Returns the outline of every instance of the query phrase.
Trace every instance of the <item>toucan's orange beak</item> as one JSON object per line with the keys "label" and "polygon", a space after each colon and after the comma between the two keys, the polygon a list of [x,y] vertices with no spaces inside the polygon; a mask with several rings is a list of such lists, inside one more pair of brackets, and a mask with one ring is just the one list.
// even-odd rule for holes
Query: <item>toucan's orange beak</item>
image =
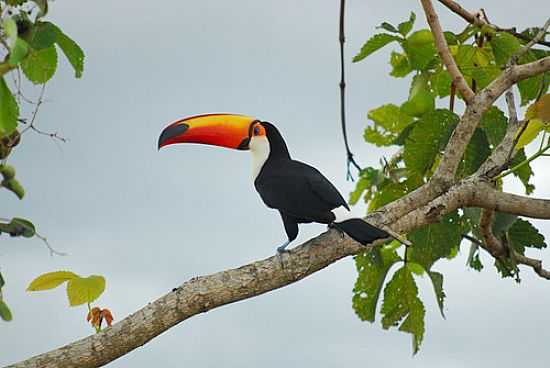
{"label": "toucan's orange beak", "polygon": [[249,144],[252,131],[251,128],[256,119],[252,117],[235,114],[208,114],[189,117],[175,122],[166,127],[162,132],[158,141],[158,148],[177,143],[194,143],[212,145],[236,149],[245,150],[249,149]]}

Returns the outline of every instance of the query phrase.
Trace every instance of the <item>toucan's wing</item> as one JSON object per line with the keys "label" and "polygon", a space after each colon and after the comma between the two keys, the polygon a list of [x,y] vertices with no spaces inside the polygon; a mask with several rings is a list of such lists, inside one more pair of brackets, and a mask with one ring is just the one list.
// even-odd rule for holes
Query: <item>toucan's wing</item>
{"label": "toucan's wing", "polygon": [[317,169],[306,164],[302,163],[298,161],[292,161],[305,168],[309,168],[309,175],[307,175],[307,179],[312,192],[316,194],[319,198],[319,199],[332,206],[333,209],[338,207],[343,206],[349,211],[349,206],[340,193],[328,179],[323,175]]}
{"label": "toucan's wing", "polygon": [[269,169],[262,172],[255,181],[255,186],[266,205],[301,219],[309,219],[319,222],[330,222],[333,217],[331,210],[341,206],[348,207],[345,201],[335,187],[316,169],[303,163],[296,161],[285,160],[278,163],[274,163]]}

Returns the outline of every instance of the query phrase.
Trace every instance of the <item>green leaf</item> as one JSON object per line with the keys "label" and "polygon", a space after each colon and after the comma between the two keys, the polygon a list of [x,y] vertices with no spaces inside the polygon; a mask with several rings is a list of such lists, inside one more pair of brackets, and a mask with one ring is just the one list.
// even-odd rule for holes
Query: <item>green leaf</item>
{"label": "green leaf", "polygon": [[437,52],[431,31],[424,29],[425,30],[420,30],[413,33],[402,43],[402,46],[408,56],[411,67],[415,70],[421,70],[419,71],[427,70],[437,56]]}
{"label": "green leaf", "polygon": [[371,212],[401,197],[408,192],[405,183],[398,183],[388,180],[386,185],[379,187],[369,204],[368,210]]}
{"label": "green leaf", "polygon": [[5,302],[1,299],[0,300],[0,318],[5,321],[11,321],[12,319],[12,314],[9,308]]}
{"label": "green leaf", "polygon": [[25,39],[33,49],[37,50],[41,50],[53,46],[56,41],[57,37],[57,27],[49,22],[36,22],[29,33],[26,35]]}
{"label": "green leaf", "polygon": [[449,73],[445,69],[441,69],[433,74],[431,78],[432,88],[433,86],[434,91],[438,96],[442,98],[450,95],[451,86],[452,82],[452,79]]}
{"label": "green leaf", "polygon": [[527,127],[523,131],[516,144],[516,149],[520,149],[524,147],[536,139],[538,135],[542,132],[545,126],[543,122],[538,119],[532,119],[527,122]]}
{"label": "green leaf", "polygon": [[441,273],[433,271],[429,271],[428,274],[432,282],[436,298],[439,308],[441,314],[443,318],[445,318],[444,309],[444,300],[446,296],[443,290],[443,276]]}
{"label": "green leaf", "polygon": [[[524,186],[526,194],[530,194],[534,191],[535,187],[534,185],[530,183],[530,179],[534,174],[530,165],[531,164],[526,164],[512,172],[513,175],[520,179]],[[520,149],[514,157],[510,166],[514,167],[527,159],[524,149]]]}
{"label": "green leaf", "polygon": [[408,249],[408,260],[422,265],[426,270],[430,270],[432,266],[437,260],[445,258],[451,254],[452,249],[459,246],[462,238],[463,229],[460,223],[458,214],[456,212],[445,216],[439,223],[427,225],[415,230],[409,234],[408,238],[414,245]]}
{"label": "green leaf", "polygon": [[[495,236],[499,237],[503,234],[515,223],[517,219],[516,215],[499,212],[497,211],[494,216],[492,227],[492,231]],[[481,238],[481,235],[479,231],[480,213],[480,208],[464,208],[464,215],[468,220],[470,224],[472,230],[474,234],[477,238]]]}
{"label": "green leaf", "polygon": [[403,112],[411,116],[420,117],[426,113],[435,110],[435,97],[430,91],[424,90],[416,94],[407,101],[401,105],[401,109]]}
{"label": "green leaf", "polygon": [[357,62],[362,60],[373,53],[382,48],[388,44],[394,41],[399,41],[402,39],[395,35],[386,34],[385,32],[381,34],[377,34],[371,37],[363,46],[358,54],[353,58],[353,62]]}
{"label": "green leaf", "polygon": [[349,203],[354,206],[358,201],[363,193],[367,190],[371,188],[380,184],[384,178],[384,174],[382,171],[375,169],[371,167],[368,167],[362,170],[361,169],[360,177],[357,183],[355,190],[350,194],[350,198]]}
{"label": "green leaf", "polygon": [[28,55],[21,64],[22,71],[28,79],[35,84],[42,84],[51,79],[55,72],[57,67],[57,53],[54,46],[50,46],[50,47],[35,51],[31,49]]}
{"label": "green leaf", "polygon": [[403,156],[405,164],[408,169],[421,175],[425,175],[427,171],[431,168],[442,146],[446,144],[452,130],[459,120],[458,116],[450,111],[445,109],[439,109],[427,113],[422,116],[415,125],[411,133],[405,141],[405,148]]}
{"label": "green leaf", "polygon": [[103,276],[93,275],[85,278],[81,277],[73,278],[67,282],[67,293],[70,305],[70,307],[93,302],[105,291],[105,279]]}
{"label": "green leaf", "polygon": [[508,233],[508,238],[514,249],[524,255],[525,247],[531,247],[539,249],[545,248],[547,247],[544,236],[528,221],[521,219],[517,219],[517,221],[509,228]]}
{"label": "green leaf", "polygon": [[518,51],[521,45],[518,39],[514,36],[506,32],[498,32],[491,38],[490,42],[497,65],[504,66],[508,62],[512,55]]}
{"label": "green leaf", "polygon": [[43,274],[39,276],[32,281],[27,288],[27,291],[40,291],[52,289],[57,287],[65,282],[79,277],[78,275],[72,272],[68,271],[56,271]]}
{"label": "green leaf", "polygon": [[375,109],[370,110],[367,117],[374,122],[374,127],[368,127],[366,128],[364,137],[367,142],[373,143],[379,146],[384,146],[391,145],[401,131],[412,122],[413,118],[408,115],[403,113],[399,107],[393,104],[387,104]]}
{"label": "green leaf", "polygon": [[403,267],[394,274],[392,279],[386,286],[384,290],[384,300],[382,306],[381,312],[383,316],[382,321],[383,328],[387,329],[393,326],[397,326],[401,320],[405,319],[399,328],[400,331],[406,332],[412,334],[413,342],[413,353],[417,352],[422,341],[425,329],[424,324],[425,310],[421,301],[418,297],[418,288],[410,271],[407,267]]}
{"label": "green leaf", "polygon": [[75,71],[75,77],[79,79],[82,75],[84,66],[84,52],[77,43],[59,29],[59,27],[55,26],[57,32],[56,41],[57,44],[61,49],[70,63],[73,67]]}
{"label": "green leaf", "polygon": [[486,134],[481,128],[477,128],[467,146],[463,159],[460,164],[458,172],[460,177],[464,177],[473,174],[489,156],[491,152]]}
{"label": "green leaf", "polygon": [[18,180],[14,178],[10,179],[5,179],[1,181],[0,185],[12,192],[20,199],[24,198],[25,193],[24,189]]}
{"label": "green leaf", "polygon": [[10,54],[8,60],[9,64],[13,65],[14,66],[20,63],[28,53],[28,46],[26,42],[22,39],[18,37],[15,42],[13,47],[10,52]]}
{"label": "green leaf", "polygon": [[400,32],[391,24],[387,22],[383,22],[380,26],[377,27],[385,30],[389,32],[398,33]]}
{"label": "green leaf", "polygon": [[371,251],[365,252],[355,257],[355,259],[358,275],[353,292],[353,308],[355,312],[360,319],[372,322],[375,320],[376,306],[387,274],[392,265],[401,260],[394,249],[386,247],[372,249]]}
{"label": "green leaf", "polygon": [[391,70],[390,75],[398,78],[404,77],[409,74],[412,70],[406,55],[392,51],[390,59],[390,63],[392,67],[392,72]]}
{"label": "green leaf", "polygon": [[412,11],[410,14],[409,20],[401,23],[398,26],[398,30],[403,36],[407,36],[407,34],[411,31],[413,26],[416,19],[416,14]]}
{"label": "green leaf", "polygon": [[17,103],[14,97],[8,87],[4,79],[5,78],[0,78],[0,135],[7,135],[12,133],[16,129],[17,125],[17,120],[19,116],[19,108]]}
{"label": "green leaf", "polygon": [[17,26],[15,20],[11,17],[6,17],[3,21],[2,23],[2,27],[6,36],[7,36],[8,40],[8,44],[11,49],[17,37]]}
{"label": "green leaf", "polygon": [[[520,93],[521,101],[521,105],[523,106],[527,104],[531,101],[537,98],[540,90],[543,83],[544,74],[539,74],[529,78],[525,79],[518,82],[517,86]],[[524,56],[520,58],[519,63],[522,64],[532,62],[538,59],[532,51],[528,51]]]}
{"label": "green leaf", "polygon": [[480,125],[481,129],[485,132],[487,139],[491,146],[494,148],[501,142],[505,135],[507,128],[507,122],[508,120],[504,113],[496,106],[493,106],[483,114],[480,121]]}

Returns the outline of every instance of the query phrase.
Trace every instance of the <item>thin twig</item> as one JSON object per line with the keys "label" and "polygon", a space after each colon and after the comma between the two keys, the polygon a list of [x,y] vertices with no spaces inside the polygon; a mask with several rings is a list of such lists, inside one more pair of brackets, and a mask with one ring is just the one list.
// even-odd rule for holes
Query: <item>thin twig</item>
{"label": "thin twig", "polygon": [[[463,8],[459,4],[452,0],[438,0],[439,2],[471,24],[481,27],[485,25],[489,25],[499,32],[506,32],[511,34],[518,38],[529,42],[532,40],[530,37],[517,32],[516,27],[506,28],[500,27],[494,24],[490,24],[484,20],[468,11]],[[550,42],[539,40],[536,44],[544,45],[550,47]]]}
{"label": "thin twig", "polygon": [[50,245],[46,237],[43,236],[35,232],[35,236],[44,242],[49,251],[51,256],[55,255],[60,256],[67,256],[67,253],[57,251]]}
{"label": "thin twig", "polygon": [[475,95],[475,94],[466,82],[455,61],[451,54],[449,49],[436,13],[433,7],[431,0],[420,0],[425,12],[427,20],[433,35],[436,47],[441,58],[452,78],[453,83],[467,104],[470,104]]}
{"label": "thin twig", "polygon": [[346,85],[345,80],[344,51],[345,36],[344,31],[345,0],[340,0],[339,32],[340,54],[341,74],[341,78],[339,86],[340,87],[341,123],[347,158],[347,180],[353,180],[350,165],[353,165],[360,172],[361,168],[356,162],[350,149],[347,134],[346,123],[345,100],[345,89]]}
{"label": "thin twig", "polygon": [[508,62],[507,66],[515,65],[521,57],[529,51],[531,47],[532,47],[538,42],[544,38],[550,25],[550,18],[548,18],[546,22],[534,38],[521,48],[512,56]]}
{"label": "thin twig", "polygon": [[511,253],[512,257],[515,259],[516,263],[525,265],[530,267],[541,277],[550,280],[550,271],[546,270],[547,269],[542,268],[542,261],[540,260],[534,259],[518,253],[512,250]]}

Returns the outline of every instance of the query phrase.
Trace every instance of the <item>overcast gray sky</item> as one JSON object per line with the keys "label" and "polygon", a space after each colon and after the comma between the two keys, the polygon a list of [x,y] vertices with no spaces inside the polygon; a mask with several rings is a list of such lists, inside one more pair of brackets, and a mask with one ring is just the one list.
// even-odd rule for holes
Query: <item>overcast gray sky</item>
{"label": "overcast gray sky", "polygon": [[[41,241],[1,238],[0,263],[7,282],[3,293],[14,313],[14,322],[1,324],[0,365],[11,363],[79,339],[93,332],[85,321],[85,307],[69,308],[64,290],[31,294],[24,292],[31,279],[44,272],[67,269],[83,275],[100,274],[107,278],[107,290],[98,302],[112,310],[117,321],[194,276],[208,274],[270,256],[285,237],[277,212],[266,210],[252,186],[248,153],[198,146],[174,146],[157,153],[156,140],[165,124],[191,114],[226,111],[244,113],[278,124],[294,156],[319,168],[346,196],[355,184],[345,181],[345,162],[338,115],[338,84],[337,1],[242,1],[109,1],[59,0],[51,4],[50,17],[87,52],[84,77],[76,81],[66,60],[60,60],[58,73],[46,89],[47,101],[39,115],[39,127],[70,139],[64,144],[30,133],[11,158],[28,193],[22,202],[3,191],[1,217],[18,216],[32,219],[55,248],[70,253],[68,257],[50,257]],[[351,310],[351,292],[356,275],[353,260],[348,258],[292,286],[196,316],[109,365],[113,367],[148,367],[159,363],[164,366],[319,367],[383,364],[388,367],[513,367],[548,362],[550,285],[525,269],[522,285],[498,277],[490,264],[480,273],[465,269],[466,244],[457,260],[438,263],[437,269],[445,274],[447,320],[441,320],[428,280],[420,280],[422,297],[425,302],[427,331],[421,352],[412,359],[410,336],[396,331],[383,331],[379,325],[360,322]],[[416,1],[348,1],[347,46],[349,132],[354,152],[362,165],[375,165],[385,152],[362,142],[367,110],[388,102],[401,103],[407,94],[406,82],[389,78],[388,50],[352,66],[350,59],[382,21],[402,22],[413,8],[424,27],[425,20]],[[550,13],[547,0],[512,1],[461,1],[467,9],[485,8],[493,22],[505,26],[541,25]],[[537,162],[536,195],[550,198],[548,163]],[[444,27],[460,30],[463,21],[437,6]],[[301,241],[324,231],[322,225],[301,226]],[[521,194],[522,188],[512,181],[506,187]],[[550,226],[539,221],[546,235],[550,237]],[[547,249],[542,258],[550,262]]]}

